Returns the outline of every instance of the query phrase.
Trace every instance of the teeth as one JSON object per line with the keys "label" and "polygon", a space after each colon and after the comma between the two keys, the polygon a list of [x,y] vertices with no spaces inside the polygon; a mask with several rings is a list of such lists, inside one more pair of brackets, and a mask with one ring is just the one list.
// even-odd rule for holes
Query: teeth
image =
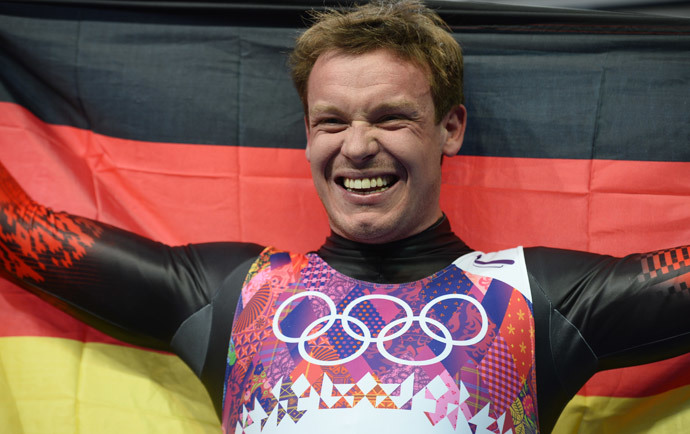
{"label": "teeth", "polygon": [[389,184],[389,178],[385,177],[374,177],[376,178],[354,179],[348,178],[344,178],[344,187],[350,191],[361,190],[366,190],[374,188],[378,188],[372,192],[376,192],[381,191],[386,188]]}

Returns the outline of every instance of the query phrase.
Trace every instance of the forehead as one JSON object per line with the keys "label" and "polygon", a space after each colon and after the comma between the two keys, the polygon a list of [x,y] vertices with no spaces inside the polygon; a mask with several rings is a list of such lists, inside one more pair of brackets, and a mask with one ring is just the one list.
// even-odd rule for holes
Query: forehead
{"label": "forehead", "polygon": [[430,95],[430,88],[427,70],[412,62],[404,59],[389,50],[378,50],[361,54],[351,54],[338,51],[329,51],[321,55],[316,61],[309,77],[307,97],[310,107],[318,101],[339,96],[351,96],[360,95],[388,97],[392,97],[396,94],[403,98],[425,98]]}

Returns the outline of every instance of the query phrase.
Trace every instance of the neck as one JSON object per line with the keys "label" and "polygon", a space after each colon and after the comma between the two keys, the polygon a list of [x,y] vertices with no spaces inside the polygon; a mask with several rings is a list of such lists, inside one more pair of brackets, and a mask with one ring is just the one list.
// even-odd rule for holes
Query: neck
{"label": "neck", "polygon": [[379,283],[399,283],[415,281],[427,277],[449,265],[460,256],[472,250],[452,232],[448,219],[444,216],[434,224],[422,232],[405,239],[381,244],[366,244],[353,241],[332,233],[316,253],[336,270],[348,276],[361,280]]}

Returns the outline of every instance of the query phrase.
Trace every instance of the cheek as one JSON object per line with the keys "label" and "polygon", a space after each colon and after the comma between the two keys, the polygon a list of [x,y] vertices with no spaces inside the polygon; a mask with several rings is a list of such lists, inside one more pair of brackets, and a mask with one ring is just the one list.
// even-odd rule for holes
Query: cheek
{"label": "cheek", "polygon": [[322,136],[312,140],[309,147],[308,154],[308,159],[314,180],[321,179],[324,175],[328,178],[330,174],[334,161],[338,154],[339,149],[338,140],[330,135],[328,136]]}
{"label": "cheek", "polygon": [[428,161],[440,161],[440,156],[442,152],[441,146],[436,144],[441,143],[435,131],[430,128],[409,128],[396,131],[386,132],[385,137],[383,141],[391,154],[396,155],[400,161],[405,161],[414,166],[422,166],[426,165]]}
{"label": "cheek", "polygon": [[441,153],[436,149],[427,149],[427,152],[419,153],[409,158],[408,169],[418,191],[423,195],[436,190],[441,181]]}
{"label": "cheek", "polygon": [[440,172],[441,160],[441,153],[439,149],[419,142],[416,142],[405,148],[401,147],[397,149],[392,153],[397,160],[404,165],[411,175],[418,177],[422,177],[426,178],[434,176],[435,172]]}
{"label": "cheek", "polygon": [[325,141],[317,138],[313,138],[309,141],[309,145],[307,149],[307,159],[312,167],[313,168],[317,166],[321,165],[324,159],[324,155],[327,154],[327,147]]}

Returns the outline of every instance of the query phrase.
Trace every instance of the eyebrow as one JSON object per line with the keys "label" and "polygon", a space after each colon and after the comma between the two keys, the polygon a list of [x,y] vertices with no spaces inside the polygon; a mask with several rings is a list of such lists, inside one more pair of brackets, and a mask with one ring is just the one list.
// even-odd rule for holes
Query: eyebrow
{"label": "eyebrow", "polygon": [[415,104],[409,101],[405,100],[400,101],[387,103],[383,103],[376,106],[369,112],[373,114],[394,112],[401,111],[407,112],[407,114],[413,117],[419,117],[419,107]]}
{"label": "eyebrow", "polygon": [[[403,110],[409,112],[411,116],[418,117],[419,115],[419,110],[417,105],[407,100],[400,100],[402,101],[387,102],[377,105],[367,112],[368,114],[372,114],[391,112]],[[311,117],[320,115],[324,113],[331,113],[342,116],[343,112],[335,106],[326,104],[318,104],[309,109],[308,115]]]}
{"label": "eyebrow", "polygon": [[340,115],[342,114],[342,111],[337,108],[336,106],[323,104],[317,104],[309,109],[308,115],[311,117],[319,115],[325,113],[334,113]]}

